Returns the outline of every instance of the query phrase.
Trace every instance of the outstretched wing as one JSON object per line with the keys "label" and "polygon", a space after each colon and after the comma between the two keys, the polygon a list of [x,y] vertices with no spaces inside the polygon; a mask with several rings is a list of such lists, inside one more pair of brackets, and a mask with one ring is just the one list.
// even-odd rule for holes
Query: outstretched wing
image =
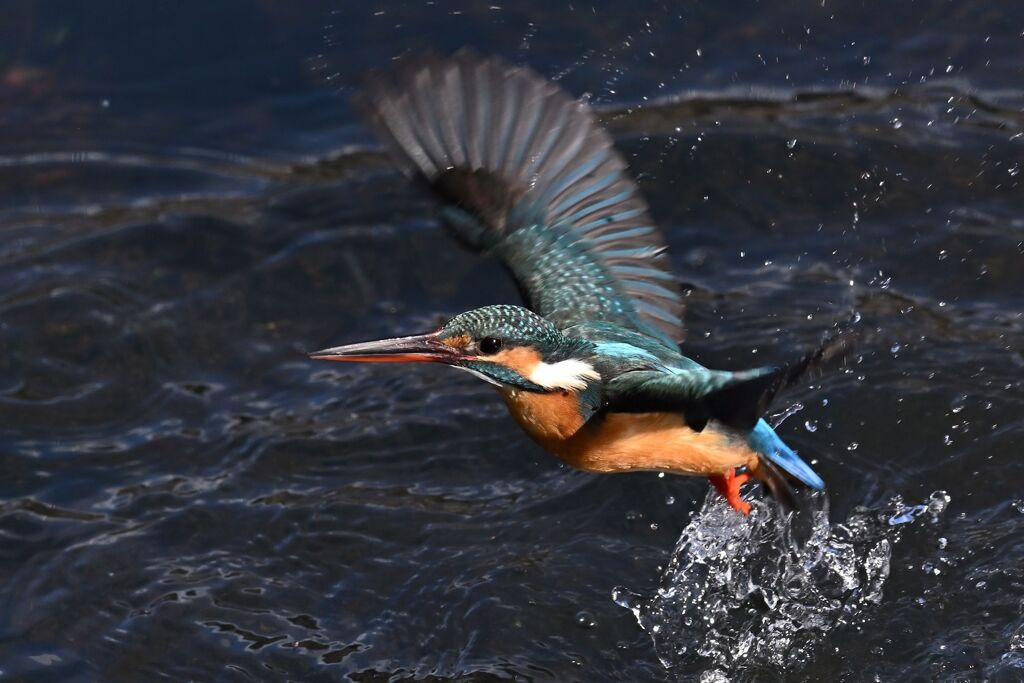
{"label": "outstretched wing", "polygon": [[472,248],[496,254],[510,270],[532,309],[563,328],[587,321],[605,321],[652,335],[674,350],[683,337],[683,306],[662,240],[608,133],[596,123],[590,109],[532,71],[462,51],[450,58],[423,57],[405,60],[392,71],[374,74],[355,102],[407,173],[422,178],[446,204],[443,215],[458,238]]}

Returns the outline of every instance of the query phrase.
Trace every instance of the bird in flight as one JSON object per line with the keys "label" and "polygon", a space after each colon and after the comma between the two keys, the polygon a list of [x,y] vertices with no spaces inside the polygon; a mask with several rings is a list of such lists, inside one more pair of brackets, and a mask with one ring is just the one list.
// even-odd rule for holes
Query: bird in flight
{"label": "bird in flight", "polygon": [[825,483],[778,435],[762,417],[776,393],[800,380],[834,354],[828,343],[789,366],[730,371],[708,369],[681,353],[683,304],[661,237],[609,134],[598,124],[588,107],[529,69],[464,51],[447,58],[406,59],[388,71],[374,73],[353,102],[406,174],[427,187],[440,202],[442,220],[458,240],[471,249],[497,256],[518,284],[528,306],[492,305],[458,314],[439,329],[424,334],[328,348],[311,354],[314,359],[354,362],[437,362],[465,370],[495,386],[522,429],[543,447],[574,467],[591,472],[655,471],[706,477],[735,510],[748,515],[751,505],[741,497],[741,485],[753,476],[786,506],[795,506],[791,481],[820,491]]}

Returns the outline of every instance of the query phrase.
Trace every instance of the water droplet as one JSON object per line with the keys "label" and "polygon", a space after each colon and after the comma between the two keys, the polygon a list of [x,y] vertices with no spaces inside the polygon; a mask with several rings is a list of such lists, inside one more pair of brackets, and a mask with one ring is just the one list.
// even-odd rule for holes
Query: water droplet
{"label": "water droplet", "polygon": [[902,128],[903,124],[900,120],[899,118],[894,118],[891,120],[891,124],[894,129],[898,129]]}
{"label": "water droplet", "polygon": [[948,434],[944,434],[943,439],[944,445],[949,446],[953,444],[952,437]]}
{"label": "water droplet", "polygon": [[940,537],[937,541],[937,547],[940,549],[945,549],[948,545],[948,540],[944,537]]}
{"label": "water droplet", "polygon": [[927,505],[928,512],[934,516],[941,515],[947,508],[951,501],[951,497],[945,490],[939,490],[932,493],[929,497]]}
{"label": "water droplet", "polygon": [[579,611],[575,617],[575,622],[577,626],[586,629],[591,629],[595,627],[597,623],[593,615],[587,611]]}
{"label": "water droplet", "polygon": [[951,401],[951,409],[954,414],[960,413],[964,408],[968,398],[967,394],[960,394]]}
{"label": "water droplet", "polygon": [[818,428],[816,420],[807,420],[804,424],[806,431],[813,433],[817,431]]}
{"label": "water droplet", "polygon": [[903,506],[901,503],[897,508],[897,512],[889,517],[888,522],[889,526],[895,526],[909,523],[925,511],[926,507],[924,505],[908,506]]}
{"label": "water droplet", "polygon": [[666,504],[668,505],[672,505],[676,502],[674,496],[669,495],[666,499]]}
{"label": "water droplet", "polygon": [[985,588],[987,584],[987,582],[983,580],[979,580],[975,585],[976,588],[981,589]]}
{"label": "water droplet", "polygon": [[641,596],[620,586],[613,589],[611,596],[614,603],[622,607],[633,611],[637,613],[641,604]]}
{"label": "water droplet", "polygon": [[855,442],[851,442],[847,447],[846,450],[850,451],[854,451],[858,449],[859,447],[859,443],[854,441]]}
{"label": "water droplet", "polygon": [[798,139],[794,138],[787,141],[786,145],[788,149],[794,149],[797,144],[797,140]]}
{"label": "water droplet", "polygon": [[898,353],[901,349],[901,345],[898,343],[894,343],[890,348],[890,352],[894,354]]}
{"label": "water droplet", "polygon": [[773,428],[777,428],[793,415],[804,409],[803,403],[796,402],[779,413],[772,415],[767,418],[769,423]]}

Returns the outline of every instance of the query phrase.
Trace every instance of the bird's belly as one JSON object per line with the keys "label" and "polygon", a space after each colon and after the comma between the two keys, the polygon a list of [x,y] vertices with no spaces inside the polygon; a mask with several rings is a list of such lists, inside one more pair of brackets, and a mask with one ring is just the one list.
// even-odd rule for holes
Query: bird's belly
{"label": "bird's belly", "polygon": [[581,469],[598,472],[617,472],[639,470],[653,470],[692,475],[720,474],[738,466],[757,466],[757,456],[745,443],[710,427],[698,433],[687,427],[681,416],[665,413],[643,413],[637,414],[611,413],[579,430],[571,437],[553,445],[552,450],[569,464]]}
{"label": "bird's belly", "polygon": [[574,393],[537,393],[512,391],[504,394],[510,411],[520,425],[534,440],[572,466],[592,472],[619,472],[639,470],[652,470],[693,475],[719,474],[741,465],[756,469],[758,456],[742,441],[709,427],[700,432],[695,432],[687,426],[681,416],[669,413],[610,413],[586,422],[580,412],[578,399]]}

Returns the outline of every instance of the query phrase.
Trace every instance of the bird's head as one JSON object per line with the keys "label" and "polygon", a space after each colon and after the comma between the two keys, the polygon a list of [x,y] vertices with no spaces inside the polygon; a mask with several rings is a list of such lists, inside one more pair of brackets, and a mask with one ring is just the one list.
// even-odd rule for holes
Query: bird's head
{"label": "bird's head", "polygon": [[492,305],[459,314],[438,330],[425,334],[335,347],[309,354],[314,359],[353,362],[439,362],[463,369],[502,388],[540,392],[581,391],[601,377],[587,359],[593,354],[593,346],[587,341],[563,335],[552,323],[523,307],[507,305]]}

